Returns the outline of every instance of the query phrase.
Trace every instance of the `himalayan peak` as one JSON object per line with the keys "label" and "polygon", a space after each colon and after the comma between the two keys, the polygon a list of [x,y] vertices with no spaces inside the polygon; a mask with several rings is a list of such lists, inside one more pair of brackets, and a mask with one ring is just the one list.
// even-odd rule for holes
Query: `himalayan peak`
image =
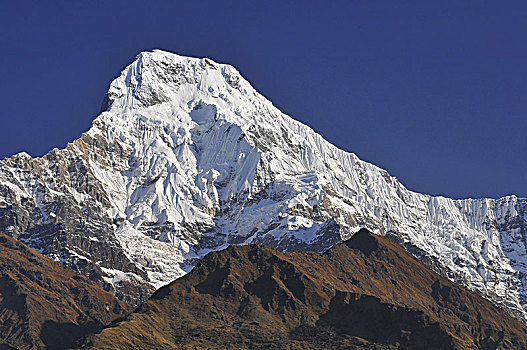
{"label": "himalayan peak", "polygon": [[489,299],[523,321],[527,321],[527,248],[527,199],[509,196],[498,199],[472,199],[456,200],[412,192],[386,171],[334,146],[308,127],[284,114],[249,84],[235,68],[206,59],[185,57],[158,50],[141,53],[111,84],[100,113],[89,130],[62,150],[55,149],[39,159],[22,153],[0,161],[0,230],[58,261],[87,275],[125,301],[138,304],[155,289],[185,274],[207,253],[235,244],[261,243],[285,252],[299,248],[322,252],[363,228],[396,241],[434,270]]}

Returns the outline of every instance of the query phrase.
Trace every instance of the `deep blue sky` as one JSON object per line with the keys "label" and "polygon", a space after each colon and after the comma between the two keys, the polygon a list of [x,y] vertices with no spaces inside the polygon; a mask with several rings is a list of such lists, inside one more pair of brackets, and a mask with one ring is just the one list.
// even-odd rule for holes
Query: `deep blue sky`
{"label": "deep blue sky", "polygon": [[154,1],[40,2],[2,1],[0,12],[0,114],[0,158],[24,150],[34,156],[41,156],[54,147],[62,147],[88,129],[99,108],[110,81],[142,50],[159,48],[190,56],[207,57],[236,66],[251,83],[285,112],[312,127],[332,143],[388,170],[412,190],[455,197],[498,197],[509,194],[527,196],[527,1],[375,1],[293,1],[250,2],[234,1]]}

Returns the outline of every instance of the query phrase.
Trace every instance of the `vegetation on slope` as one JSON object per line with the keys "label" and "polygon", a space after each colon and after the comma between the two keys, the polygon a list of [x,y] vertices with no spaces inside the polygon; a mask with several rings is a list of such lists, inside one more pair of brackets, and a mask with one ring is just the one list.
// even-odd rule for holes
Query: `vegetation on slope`
{"label": "vegetation on slope", "polygon": [[69,347],[75,340],[91,332],[98,330],[129,310],[128,306],[100,288],[93,282],[70,269],[64,267],[23,244],[5,235],[0,234],[0,348],[33,349],[61,349]]}
{"label": "vegetation on slope", "polygon": [[324,254],[298,250],[285,254],[268,247],[256,245],[230,247],[223,251],[210,253],[189,274],[162,288],[134,312],[103,330],[84,339],[76,344],[79,348],[186,349],[232,348],[237,349],[316,349],[320,348],[405,349],[466,349],[527,348],[527,332],[524,325],[481,297],[443,278],[406,253],[403,248],[387,239],[362,230],[348,241],[337,245]]}

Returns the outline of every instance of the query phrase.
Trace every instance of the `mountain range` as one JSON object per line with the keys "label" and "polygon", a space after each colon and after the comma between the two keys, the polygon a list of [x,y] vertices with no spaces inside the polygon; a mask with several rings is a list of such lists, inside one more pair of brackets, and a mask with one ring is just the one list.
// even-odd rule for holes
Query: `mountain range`
{"label": "mountain range", "polygon": [[527,349],[527,327],[490,302],[433,272],[407,253],[403,248],[384,237],[380,237],[362,229],[346,242],[337,244],[322,254],[301,250],[285,253],[260,245],[231,246],[224,250],[207,254],[189,274],[156,291],[151,298],[132,313],[78,342],[75,347],[89,349],[354,349]]}
{"label": "mountain range", "polygon": [[83,274],[134,307],[147,299],[155,290],[188,273],[207,254],[233,245],[262,244],[286,253],[296,249],[324,252],[363,228],[394,241],[441,275],[484,296],[523,322],[527,321],[526,263],[527,199],[509,196],[498,199],[472,199],[456,200],[412,192],[386,171],[334,146],[308,127],[284,114],[249,84],[234,67],[205,59],[185,57],[158,50],[140,53],[111,83],[99,114],[88,131],[62,149],[55,149],[40,158],[21,153],[0,161],[0,231],[28,245],[39,252]]}

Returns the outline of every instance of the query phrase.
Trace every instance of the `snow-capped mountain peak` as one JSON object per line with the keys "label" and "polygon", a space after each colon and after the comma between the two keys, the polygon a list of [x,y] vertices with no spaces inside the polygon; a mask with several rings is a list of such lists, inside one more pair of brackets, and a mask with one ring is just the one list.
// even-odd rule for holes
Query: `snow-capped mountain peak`
{"label": "snow-capped mountain peak", "polygon": [[300,248],[322,251],[364,227],[398,241],[439,272],[490,298],[521,318],[525,318],[526,235],[527,200],[511,196],[500,199],[477,199],[457,200],[420,194],[408,190],[386,171],[332,145],[308,127],[282,113],[244,79],[235,68],[206,59],[190,58],[156,50],[142,53],[111,84],[100,115],[94,120],[92,128],[63,150],[54,150],[42,158],[12,157],[0,163],[0,229],[74,268],[102,278],[125,299],[140,299],[149,293],[149,286],[159,287],[184,274],[206,253],[233,244],[263,243],[285,251]]}

